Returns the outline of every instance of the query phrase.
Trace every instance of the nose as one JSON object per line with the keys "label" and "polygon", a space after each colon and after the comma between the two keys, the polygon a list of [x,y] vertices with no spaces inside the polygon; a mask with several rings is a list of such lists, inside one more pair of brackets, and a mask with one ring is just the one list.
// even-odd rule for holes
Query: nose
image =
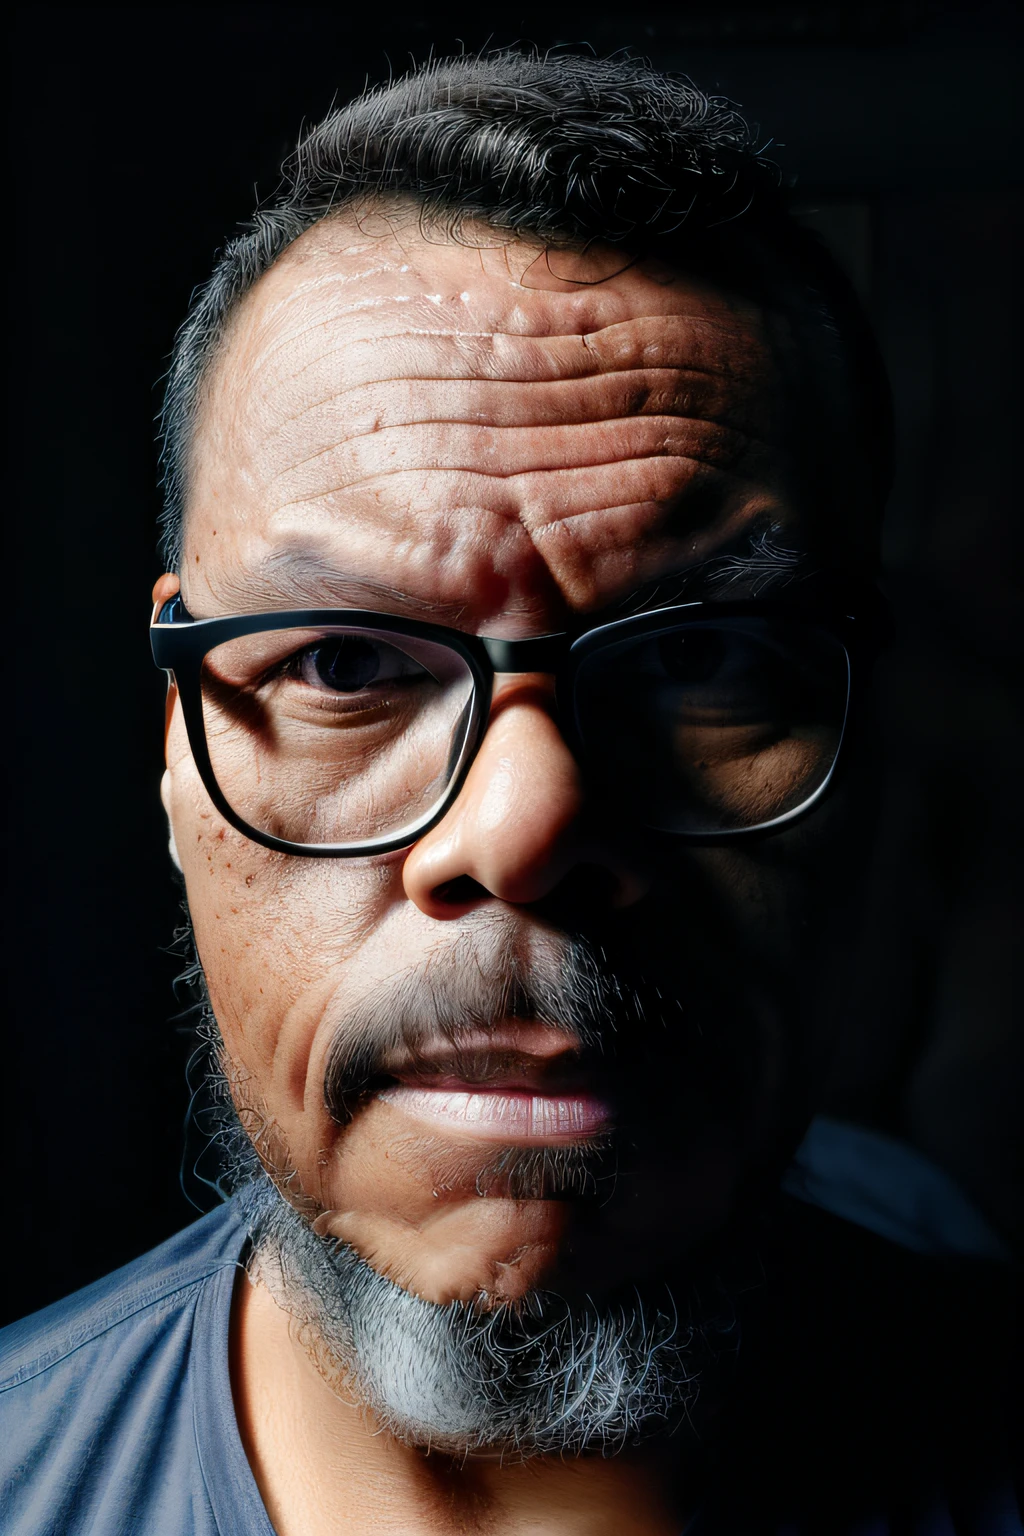
{"label": "nose", "polygon": [[459,917],[492,898],[518,905],[538,903],[572,883],[587,888],[589,898],[610,907],[628,906],[645,894],[650,882],[606,834],[590,825],[585,788],[578,765],[556,723],[551,679],[531,674],[497,679],[488,728],[461,792],[442,820],[415,844],[403,862],[405,894],[428,915],[440,919]]}

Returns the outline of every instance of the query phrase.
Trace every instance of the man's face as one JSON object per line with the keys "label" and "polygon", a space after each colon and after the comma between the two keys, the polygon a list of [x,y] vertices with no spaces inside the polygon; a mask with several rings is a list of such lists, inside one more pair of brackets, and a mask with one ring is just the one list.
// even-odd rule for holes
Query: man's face
{"label": "man's face", "polygon": [[[816,873],[834,853],[835,799],[793,829],[754,843],[704,849],[638,831],[637,806],[597,804],[559,729],[550,676],[498,676],[488,730],[461,792],[442,820],[411,847],[375,857],[313,859],[271,852],[228,826],[201,787],[177,704],[170,713],[164,790],[206,978],[244,1118],[292,1204],[400,1287],[431,1302],[511,1303],[547,1288],[597,1297],[679,1276],[786,1154],[801,1126],[802,968],[815,935]],[[565,630],[665,581],[663,602],[676,596],[679,575],[734,572],[730,600],[754,594],[764,573],[728,563],[760,531],[796,554],[830,543],[860,488],[846,481],[847,506],[807,507],[798,492],[799,424],[792,419],[782,340],[753,306],[683,277],[596,253],[584,259],[516,243],[479,249],[342,215],[292,245],[246,300],[212,369],[200,414],[180,583],[195,618],[301,607],[364,607],[509,639]],[[330,1086],[355,1051],[374,1053],[379,1075],[340,1110]]]}

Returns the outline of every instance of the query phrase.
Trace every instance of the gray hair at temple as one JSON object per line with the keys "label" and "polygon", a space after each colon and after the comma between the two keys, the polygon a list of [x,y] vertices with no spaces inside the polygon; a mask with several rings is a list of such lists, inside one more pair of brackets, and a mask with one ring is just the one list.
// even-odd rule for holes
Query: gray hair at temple
{"label": "gray hair at temple", "polygon": [[[778,170],[758,152],[755,132],[728,100],[703,93],[686,79],[656,71],[638,60],[506,51],[431,62],[385,86],[367,91],[308,130],[285,165],[280,189],[224,249],[179,331],[168,374],[162,418],[164,484],[163,549],[169,570],[180,563],[189,486],[191,446],[204,378],[237,305],[287,246],[311,226],[348,206],[409,199],[419,206],[421,224],[449,239],[471,242],[469,220],[511,237],[531,237],[551,247],[582,248],[596,240],[623,245],[631,258],[652,255],[754,300],[783,319],[804,361],[804,376],[791,381],[807,420],[801,449],[807,475],[824,481],[831,470],[838,419],[867,461],[871,492],[864,522],[869,547],[891,477],[892,435],[888,386],[867,321],[848,279],[815,236],[790,215]],[[834,387],[820,389],[825,374]]]}

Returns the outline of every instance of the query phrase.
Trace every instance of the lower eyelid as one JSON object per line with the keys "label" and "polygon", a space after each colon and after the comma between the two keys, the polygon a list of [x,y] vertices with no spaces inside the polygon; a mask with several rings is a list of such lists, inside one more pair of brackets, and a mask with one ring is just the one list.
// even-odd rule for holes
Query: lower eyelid
{"label": "lower eyelid", "polygon": [[349,701],[359,701],[359,708],[373,709],[388,701],[389,697],[406,692],[411,684],[415,686],[419,679],[405,677],[385,678],[379,682],[373,681],[361,688],[346,691],[306,681],[300,677],[292,675],[284,679],[324,700]]}

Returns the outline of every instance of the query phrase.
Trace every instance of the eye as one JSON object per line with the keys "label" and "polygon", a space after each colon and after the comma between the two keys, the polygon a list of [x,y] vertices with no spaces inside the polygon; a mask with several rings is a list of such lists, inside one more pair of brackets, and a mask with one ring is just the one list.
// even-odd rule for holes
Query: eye
{"label": "eye", "polygon": [[307,647],[294,658],[291,667],[292,672],[300,681],[319,690],[342,694],[357,693],[371,686],[404,678],[426,678],[429,674],[408,656],[396,648],[380,641],[357,635],[342,635],[325,638]]}
{"label": "eye", "polygon": [[708,625],[663,636],[657,641],[660,669],[693,708],[739,710],[777,708],[792,702],[802,683],[798,659],[781,640]]}
{"label": "eye", "polygon": [[720,676],[728,658],[735,665],[731,637],[708,627],[664,636],[658,641],[659,657],[667,673],[675,680],[690,685],[707,684]]}

